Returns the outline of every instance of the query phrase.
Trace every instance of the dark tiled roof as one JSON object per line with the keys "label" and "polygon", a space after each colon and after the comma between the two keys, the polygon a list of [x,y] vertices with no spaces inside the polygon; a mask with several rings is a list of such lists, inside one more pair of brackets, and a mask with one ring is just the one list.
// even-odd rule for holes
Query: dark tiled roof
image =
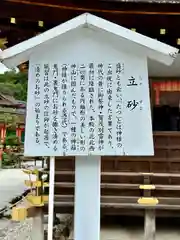
{"label": "dark tiled roof", "polygon": [[4,100],[3,101],[2,103],[0,99],[0,106],[7,107],[12,107],[14,106],[16,108],[26,108],[26,103],[25,101],[17,100],[12,96],[7,95],[0,93],[0,97]]}
{"label": "dark tiled roof", "polygon": [[116,2],[122,2],[137,3],[155,3],[159,4],[157,3],[162,4],[166,4],[164,3],[173,4],[180,4],[180,0],[116,0]]}

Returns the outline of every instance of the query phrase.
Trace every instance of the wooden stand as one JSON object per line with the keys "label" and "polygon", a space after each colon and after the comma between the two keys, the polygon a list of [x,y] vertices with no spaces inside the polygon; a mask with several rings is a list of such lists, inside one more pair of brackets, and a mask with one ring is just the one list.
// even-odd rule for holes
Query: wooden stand
{"label": "wooden stand", "polygon": [[75,205],[74,226],[75,224],[74,231],[74,240],[100,240],[100,192],[101,170],[101,156],[78,156],[75,160]]}
{"label": "wooden stand", "polygon": [[32,240],[44,240],[44,219],[43,210],[40,206],[39,208],[36,208],[36,214],[33,218],[32,235]]}
{"label": "wooden stand", "polygon": [[[156,209],[147,209],[145,210],[144,223],[144,240],[155,240],[156,229],[155,210]],[[144,196],[146,197],[150,197],[151,195],[151,194],[150,190],[144,190]],[[149,176],[145,176],[144,179],[144,184],[150,184],[150,180]]]}
{"label": "wooden stand", "polygon": [[55,157],[50,157],[50,168],[49,172],[50,176],[49,185],[49,198],[48,215],[48,240],[52,240],[53,238],[53,227],[54,211],[54,187],[55,171]]}
{"label": "wooden stand", "polygon": [[151,210],[145,210],[145,216],[144,231],[144,239],[147,240],[155,240],[156,226],[155,221],[156,223],[155,218],[155,210],[149,209]]}

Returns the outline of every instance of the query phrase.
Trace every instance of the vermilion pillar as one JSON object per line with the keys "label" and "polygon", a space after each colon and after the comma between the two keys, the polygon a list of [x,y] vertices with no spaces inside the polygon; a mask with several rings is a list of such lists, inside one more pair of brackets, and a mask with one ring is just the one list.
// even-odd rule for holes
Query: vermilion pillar
{"label": "vermilion pillar", "polygon": [[3,126],[1,128],[1,142],[3,143],[5,139],[6,133],[6,128],[7,127]]}

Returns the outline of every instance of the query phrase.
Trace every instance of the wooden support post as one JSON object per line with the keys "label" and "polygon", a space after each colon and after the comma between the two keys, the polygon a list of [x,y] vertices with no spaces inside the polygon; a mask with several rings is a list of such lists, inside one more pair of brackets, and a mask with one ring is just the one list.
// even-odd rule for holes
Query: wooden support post
{"label": "wooden support post", "polygon": [[156,229],[155,218],[155,210],[152,209],[148,210],[146,208],[145,212],[145,216],[144,231],[144,239],[147,240],[155,240]]}
{"label": "wooden support post", "polygon": [[1,143],[3,143],[4,139],[4,129],[5,128],[1,127]]}
{"label": "wooden support post", "polygon": [[44,165],[45,159],[43,157],[41,161],[42,161],[42,169],[44,169]]}
{"label": "wooden support post", "polygon": [[149,83],[150,89],[149,87],[150,91],[150,99],[151,113],[151,117],[153,120],[153,114],[154,100],[154,91],[152,83],[152,79],[149,79]]}
{"label": "wooden support post", "polygon": [[43,210],[40,206],[40,208],[36,208],[36,214],[33,218],[32,234],[32,240],[44,240],[44,224],[43,226],[44,219]]}
{"label": "wooden support post", "polygon": [[[153,209],[145,209],[144,224],[144,240],[155,240],[156,231],[156,227],[155,210]],[[151,197],[151,191],[149,190],[144,190],[144,197]],[[150,184],[150,177],[148,176],[144,176],[144,184]]]}
{"label": "wooden support post", "polygon": [[101,156],[78,156],[75,160],[75,204],[74,227],[74,240],[100,240],[100,191],[101,169]]}
{"label": "wooden support post", "polygon": [[50,157],[50,167],[49,171],[50,175],[49,184],[49,196],[48,213],[48,240],[52,240],[53,238],[53,228],[54,212],[54,188],[55,182],[54,184],[55,176],[55,157]]}

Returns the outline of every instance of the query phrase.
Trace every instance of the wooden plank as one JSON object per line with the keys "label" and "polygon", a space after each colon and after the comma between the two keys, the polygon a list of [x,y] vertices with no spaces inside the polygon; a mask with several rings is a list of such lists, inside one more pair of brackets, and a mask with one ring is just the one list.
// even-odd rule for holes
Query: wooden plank
{"label": "wooden plank", "polygon": [[[127,203],[129,204],[133,203],[137,203],[139,197],[133,196],[110,196],[102,195],[101,198],[101,202],[107,203],[105,202],[122,203]],[[158,197],[159,203],[163,205],[179,205],[180,202],[180,198],[166,197]],[[55,197],[55,201],[58,202],[74,201],[74,195],[70,194],[71,195],[63,195],[65,194],[60,195],[56,194]]]}
{"label": "wooden plank", "polygon": [[[165,177],[180,178],[180,174],[178,173],[154,173],[146,172],[148,173],[138,172],[101,172],[101,176],[120,176],[127,177],[125,176],[129,177],[127,176],[134,177],[144,176],[157,177]],[[74,171],[57,171],[56,170],[55,175],[74,175]]]}
{"label": "wooden plank", "polygon": [[180,174],[179,173],[175,174],[177,173],[172,174],[174,173],[154,173],[146,172],[148,173],[138,172],[101,172],[101,176],[125,176],[123,177],[128,176],[136,177],[140,176],[145,177],[143,176],[156,177],[180,177]]}
{"label": "wooden plank", "polygon": [[[113,183],[101,183],[101,188],[105,188],[118,189],[139,189],[140,184],[129,184]],[[156,186],[156,190],[175,190],[173,191],[178,190],[179,192],[180,188],[180,185],[154,185]],[[66,182],[57,182],[56,181],[55,186],[58,187],[72,188],[74,187],[74,183]]]}
{"label": "wooden plank", "polygon": [[[103,167],[103,162],[108,160],[112,161],[116,161],[135,162],[162,162],[160,163],[165,162],[180,162],[180,157],[173,157],[173,156],[169,158],[167,157],[156,157],[158,156],[148,157],[144,156],[144,157],[115,157],[111,156],[113,157],[104,158],[103,156],[102,161],[102,165]],[[67,160],[65,159],[59,159],[57,160],[65,161]],[[73,159],[72,160],[73,162]]]}
{"label": "wooden plank", "polygon": [[[104,216],[128,216],[130,217],[135,216],[139,216],[144,217],[144,210],[143,208],[139,209],[141,208],[101,208],[101,215]],[[173,210],[169,209],[156,209],[156,216],[161,217],[175,217],[179,218],[180,216],[180,209]],[[68,207],[60,206],[61,207],[55,206],[55,210],[57,214],[58,213],[63,214],[63,213],[67,214],[73,214],[74,212],[74,207],[72,206],[66,206]],[[47,206],[44,206],[44,213],[48,213],[47,210]]]}
{"label": "wooden plank", "polygon": [[156,145],[154,146],[156,150],[157,149],[161,149],[166,150],[170,149],[175,150],[180,150],[180,145],[172,144],[174,145],[169,144],[171,145]]}
{"label": "wooden plank", "polygon": [[[180,210],[180,205],[173,205],[159,204],[154,206],[140,205],[136,203],[132,204],[124,203],[101,203],[101,208],[107,208],[118,209],[122,208],[129,209],[155,209],[172,210]],[[72,207],[74,206],[74,202],[73,201],[69,202],[60,202],[55,201],[54,204],[55,207],[64,207],[64,208],[68,207]]]}
{"label": "wooden plank", "polygon": [[158,137],[162,137],[160,136],[167,137],[165,136],[170,137],[168,136],[173,137],[180,137],[180,132],[178,131],[154,131],[153,134],[153,136]]}

